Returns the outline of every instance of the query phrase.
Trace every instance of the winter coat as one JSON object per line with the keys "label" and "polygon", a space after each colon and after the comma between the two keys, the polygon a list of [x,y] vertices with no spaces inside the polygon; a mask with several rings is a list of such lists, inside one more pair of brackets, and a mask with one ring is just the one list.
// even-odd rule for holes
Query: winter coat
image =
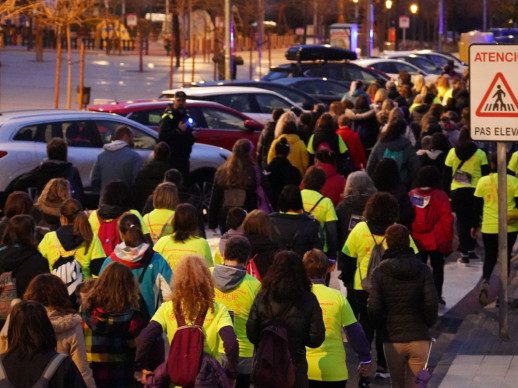
{"label": "winter coat", "polygon": [[409,196],[415,213],[415,217],[412,226],[412,236],[420,252],[421,251],[437,251],[446,255],[452,252],[453,230],[453,218],[448,195],[443,191],[439,189],[421,188],[417,188],[410,191]]}
{"label": "winter coat", "polygon": [[270,239],[266,237],[253,235],[251,236],[244,236],[248,238],[251,245],[251,258],[252,256],[262,279],[266,274],[268,269],[272,263],[274,255],[281,249],[281,247],[278,241]]}
{"label": "winter coat", "polygon": [[367,163],[367,159],[361,142],[358,134],[349,127],[341,127],[335,132],[340,136],[346,144],[349,150],[350,156],[352,160],[355,170],[359,170],[366,167]]}
{"label": "winter coat", "polygon": [[[11,384],[18,388],[29,388],[33,386],[43,374],[45,369],[48,364],[58,353],[54,350],[42,353],[31,354],[27,356],[23,356],[18,350],[2,355],[2,363],[6,372],[6,376]],[[49,382],[48,388],[85,388],[87,387],[78,369],[70,357],[66,357],[61,363],[52,377]]]}
{"label": "winter coat", "polygon": [[309,165],[309,156],[306,147],[305,143],[300,139],[298,135],[294,134],[284,134],[273,140],[268,153],[267,162],[269,165],[276,155],[275,152],[275,145],[279,142],[281,138],[285,137],[290,145],[290,152],[287,158],[293,166],[297,168],[302,176],[303,176],[305,172]]}
{"label": "winter coat", "polygon": [[414,341],[430,341],[429,328],[436,322],[438,315],[438,298],[430,269],[417,258],[411,248],[404,248],[399,250],[387,250],[384,255],[382,261],[374,270],[372,276],[372,284],[368,302],[368,309],[373,321],[382,323],[382,337],[384,342],[397,343],[406,343]]}
{"label": "winter coat", "polygon": [[269,180],[272,195],[271,196],[272,207],[277,210],[277,203],[281,192],[285,185],[292,184],[297,186],[301,183],[302,179],[300,171],[290,163],[289,159],[282,157],[275,157],[265,169]]}
{"label": "winter coat", "polygon": [[429,150],[420,149],[416,153],[420,159],[421,167],[428,166],[435,166],[439,171],[442,177],[445,165],[444,163],[447,155],[447,153],[440,150]]}
{"label": "winter coat", "polygon": [[366,195],[351,195],[344,198],[336,207],[336,212],[338,219],[338,247],[340,251],[342,249],[349,234],[352,229],[358,222],[363,221],[363,212],[367,202],[370,197]]}
{"label": "winter coat", "polygon": [[102,388],[109,388],[113,387],[126,388],[134,387],[134,379],[133,375],[136,344],[136,339],[145,325],[139,311],[127,310],[121,313],[108,313],[99,308],[92,309],[85,309],[81,311],[88,360],[89,360],[97,387]]}
{"label": "winter coat", "polygon": [[57,230],[60,226],[60,214],[61,216],[60,208],[63,202],[57,203],[52,203],[45,201],[38,201],[31,210],[31,214],[35,220],[36,228],[36,237],[39,242],[46,233]]}
{"label": "winter coat", "polygon": [[391,157],[395,159],[398,165],[402,182],[406,188],[410,187],[410,184],[416,175],[420,167],[420,161],[414,149],[409,140],[402,136],[401,136],[396,139],[386,142],[379,140],[372,150],[367,163],[367,173],[372,176],[379,161],[380,161],[385,157]]}
{"label": "winter coat", "polygon": [[281,304],[271,300],[267,302],[265,299],[265,291],[260,291],[256,297],[252,306],[246,326],[246,330],[247,336],[251,343],[257,346],[260,340],[261,332],[271,323],[272,319],[284,317],[283,322],[287,329],[288,343],[291,355],[294,360],[296,369],[296,379],[294,387],[307,387],[308,382],[307,377],[307,364],[305,347],[315,348],[321,345],[325,338],[325,328],[322,315],[322,311],[315,295],[306,290],[291,307],[286,304]]}
{"label": "winter coat", "polygon": [[325,171],[326,175],[326,179],[325,183],[320,192],[323,196],[330,198],[333,203],[333,206],[337,206],[341,199],[341,194],[343,193],[346,182],[345,178],[341,175],[337,173],[337,169],[336,166],[330,164],[317,162],[317,165]]}
{"label": "winter coat", "polygon": [[46,184],[53,178],[64,178],[70,182],[71,196],[82,202],[84,193],[82,181],[78,169],[70,162],[58,160],[46,160],[32,170],[18,178],[13,185],[13,190],[27,191],[31,187],[36,187],[39,193],[41,194]]}
{"label": "winter coat", "polygon": [[269,215],[274,226],[274,239],[279,242],[282,249],[287,249],[295,251],[302,257],[305,252],[314,248],[322,249],[324,241],[323,232],[319,222],[311,215],[304,213],[303,214],[274,212]]}
{"label": "winter coat", "polygon": [[163,181],[165,172],[173,167],[169,160],[163,161],[152,159],[143,166],[137,174],[134,182],[133,189],[136,207],[138,210],[142,210],[146,202],[148,196],[152,194],[155,188]]}
{"label": "winter coat", "polygon": [[[114,251],[104,262],[101,268],[99,275],[103,272],[110,263],[116,261],[129,267],[140,283],[140,290],[146,306],[148,316],[152,317],[157,309],[164,300],[168,299],[171,293],[171,289],[170,284],[172,276],[172,270],[164,258],[147,244],[142,244],[138,247],[134,248],[129,247],[123,242],[115,247]],[[145,268],[147,268],[141,281],[141,276]]]}
{"label": "winter coat", "polygon": [[49,273],[49,262],[35,249],[17,244],[13,246],[4,246],[0,248],[0,273],[12,271],[16,281],[17,294],[21,298],[25,292],[31,280],[39,274]]}
{"label": "winter coat", "polygon": [[274,135],[276,123],[275,121],[268,121],[265,125],[259,137],[257,144],[257,149],[256,153],[257,157],[257,162],[260,166],[263,170],[268,164],[267,160],[269,151],[272,143],[274,139]]}
{"label": "winter coat", "polygon": [[375,110],[359,110],[355,109],[353,110],[347,109],[345,112],[346,117],[352,120],[351,127],[358,135],[365,151],[370,150],[374,145],[378,136],[379,132],[379,125],[375,115]]}
{"label": "winter coat", "polygon": [[130,188],[133,184],[136,177],[143,164],[143,160],[139,154],[130,148],[126,142],[122,140],[116,140],[104,145],[103,150],[97,157],[92,169],[91,176],[91,187],[99,188],[102,194],[107,183],[113,180],[121,180],[128,184]]}

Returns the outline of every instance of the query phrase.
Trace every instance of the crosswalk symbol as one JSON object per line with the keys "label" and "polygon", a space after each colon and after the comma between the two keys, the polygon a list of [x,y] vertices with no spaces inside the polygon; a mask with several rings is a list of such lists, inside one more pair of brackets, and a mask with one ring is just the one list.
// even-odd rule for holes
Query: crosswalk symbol
{"label": "crosswalk symbol", "polygon": [[501,72],[498,72],[495,76],[477,109],[475,115],[481,117],[518,117],[518,102],[514,94],[505,78]]}

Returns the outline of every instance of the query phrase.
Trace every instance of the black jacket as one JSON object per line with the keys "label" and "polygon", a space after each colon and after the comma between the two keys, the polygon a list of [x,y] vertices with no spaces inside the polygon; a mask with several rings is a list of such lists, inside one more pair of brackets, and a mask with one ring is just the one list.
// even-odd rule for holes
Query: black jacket
{"label": "black jacket", "polygon": [[[42,375],[47,365],[53,356],[58,353],[54,351],[32,354],[28,357],[23,357],[15,351],[6,355],[2,355],[2,362],[8,378],[11,383],[18,388],[28,388],[33,386]],[[48,388],[86,388],[86,385],[79,371],[71,358],[67,356],[62,362],[49,382]]]}
{"label": "black jacket", "polygon": [[[341,251],[350,232],[361,216],[363,220],[363,213],[369,196],[365,195],[351,195],[344,198],[336,207],[336,212],[338,219],[338,250]],[[353,218],[352,223],[351,222],[351,217]]]}
{"label": "black jacket", "polygon": [[170,157],[173,162],[189,160],[194,142],[194,137],[192,128],[188,127],[185,131],[181,131],[178,126],[181,122],[185,122],[189,117],[187,113],[183,110],[173,108],[167,110],[162,117],[159,126],[159,134],[158,139],[165,142],[169,145],[171,152]]}
{"label": "black jacket", "polygon": [[292,250],[299,254],[301,257],[309,250],[314,248],[323,249],[323,231],[318,221],[312,216],[308,214],[292,214],[275,212],[270,214],[270,217],[274,226],[275,239],[279,241],[281,248]]}
{"label": "black jacket", "polygon": [[137,175],[133,186],[133,190],[136,207],[140,212],[143,208],[149,195],[151,195],[158,184],[160,184],[163,180],[165,172],[173,166],[169,160],[164,161],[160,161],[153,159],[143,165]]}
{"label": "black jacket", "polygon": [[381,263],[375,269],[372,275],[372,286],[368,301],[369,312],[374,320],[383,323],[383,341],[392,343],[417,341],[430,339],[428,330],[436,322],[438,314],[438,299],[432,275],[430,269],[417,258],[410,247],[398,250],[386,250]]}
{"label": "black jacket", "polygon": [[296,379],[294,387],[302,387],[307,386],[307,375],[306,346],[313,348],[320,346],[323,342],[325,338],[325,328],[322,315],[322,311],[315,295],[310,292],[304,292],[292,307],[272,301],[268,303],[264,300],[265,291],[260,291],[256,297],[251,308],[248,320],[246,324],[246,331],[248,339],[256,346],[259,342],[262,330],[268,326],[275,319],[279,319],[284,316],[283,322],[287,330],[288,340],[291,355],[295,362],[296,370]]}
{"label": "black jacket", "polygon": [[301,182],[302,178],[299,170],[291,164],[287,158],[283,157],[275,157],[266,168],[267,173],[269,172],[268,176],[272,195],[271,196],[272,207],[277,210],[277,203],[280,194],[285,185],[292,184],[299,186]]}
{"label": "black jacket", "polygon": [[257,157],[257,161],[261,168],[265,168],[267,165],[267,158],[270,147],[274,139],[274,134],[276,123],[276,121],[268,121],[265,125],[259,137],[257,144],[257,152],[256,150]]}
{"label": "black jacket", "polygon": [[49,263],[37,250],[32,248],[18,245],[6,246],[0,248],[0,273],[12,271],[16,281],[16,285],[18,296],[22,297],[25,292],[28,285],[33,278],[40,274],[49,273]]}

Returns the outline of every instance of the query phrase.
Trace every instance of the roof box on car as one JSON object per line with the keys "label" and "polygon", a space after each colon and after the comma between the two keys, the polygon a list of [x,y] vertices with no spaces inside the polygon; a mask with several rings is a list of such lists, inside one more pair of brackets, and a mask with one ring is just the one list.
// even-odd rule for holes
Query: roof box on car
{"label": "roof box on car", "polygon": [[340,47],[336,47],[328,45],[296,45],[298,46],[293,46],[288,49],[285,54],[286,59],[296,61],[317,61],[315,60],[330,61],[356,60],[358,55],[354,52]]}

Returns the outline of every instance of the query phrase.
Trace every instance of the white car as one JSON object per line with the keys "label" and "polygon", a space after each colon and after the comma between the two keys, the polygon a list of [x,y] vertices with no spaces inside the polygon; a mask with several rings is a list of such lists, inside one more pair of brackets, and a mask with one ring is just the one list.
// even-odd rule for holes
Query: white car
{"label": "white car", "polygon": [[[134,134],[134,148],[144,160],[149,157],[158,138],[157,132],[134,121],[115,114],[84,111],[60,110],[27,110],[25,111],[0,112],[0,193],[4,193],[9,184],[18,177],[36,167],[46,156],[46,143],[54,137],[66,138],[68,145],[68,160],[78,168],[85,189],[90,185],[90,173],[97,156],[102,150],[103,145],[110,142],[115,128],[123,124],[131,128]],[[230,154],[228,150],[213,146],[195,143],[191,156],[190,173],[186,183],[190,186],[195,186],[196,195],[204,196],[199,200],[205,203],[210,195],[210,187],[215,170],[223,163]]]}
{"label": "white car", "polygon": [[408,72],[412,77],[412,81],[416,75],[423,75],[427,83],[436,81],[437,75],[428,73],[425,71],[412,64],[399,59],[377,58],[370,58],[355,61],[355,63],[363,67],[367,67],[376,69],[385,73],[389,76],[394,80],[397,80],[400,72],[404,70]]}
{"label": "white car", "polygon": [[396,51],[394,52],[385,52],[379,55],[379,58],[392,59],[397,59],[402,60],[413,65],[417,67],[428,74],[433,74],[437,76],[442,75],[442,68],[433,62],[426,58],[417,54],[406,52],[408,53]]}
{"label": "white car", "polygon": [[180,89],[164,90],[158,98],[174,98],[174,94],[180,90],[186,93],[187,98],[195,100],[207,100],[217,102],[238,111],[263,124],[270,120],[272,112],[275,108],[282,108],[286,111],[292,109],[302,111],[302,109],[294,102],[283,96],[269,90],[251,87],[231,86],[208,86],[204,87],[195,87]]}
{"label": "white car", "polygon": [[425,58],[431,61],[438,67],[442,69],[446,64],[447,66],[449,60],[453,60],[455,67],[455,71],[462,74],[464,70],[469,68],[468,64],[467,64],[462,61],[457,57],[452,54],[446,52],[427,49],[411,51],[389,51],[381,53],[380,56],[385,56],[390,57],[396,55],[407,55],[412,54],[420,56]]}

